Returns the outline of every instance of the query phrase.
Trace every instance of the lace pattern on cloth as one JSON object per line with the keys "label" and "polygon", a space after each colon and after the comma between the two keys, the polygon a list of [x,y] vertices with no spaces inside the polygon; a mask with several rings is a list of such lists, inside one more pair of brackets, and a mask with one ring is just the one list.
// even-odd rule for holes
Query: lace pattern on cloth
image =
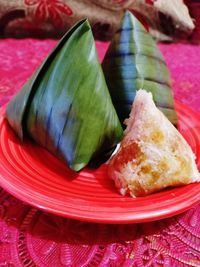
{"label": "lace pattern on cloth", "polygon": [[116,225],[94,224],[67,219],[40,211],[25,204],[11,196],[3,190],[0,191],[1,210],[0,221],[0,266],[23,266],[27,267],[40,266],[100,266],[122,266],[126,267],[131,266],[200,266],[200,228],[197,226],[200,219],[199,207],[191,209],[187,212],[178,216],[156,222],[142,224]]}

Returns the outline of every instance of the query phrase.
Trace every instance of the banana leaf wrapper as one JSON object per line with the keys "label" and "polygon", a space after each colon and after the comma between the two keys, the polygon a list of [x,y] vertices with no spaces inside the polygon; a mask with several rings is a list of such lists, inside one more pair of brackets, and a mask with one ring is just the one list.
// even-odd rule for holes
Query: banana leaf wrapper
{"label": "banana leaf wrapper", "polygon": [[177,116],[174,107],[173,94],[171,84],[170,75],[164,59],[156,43],[140,22],[128,11],[127,11],[124,16],[119,29],[116,33],[109,47],[102,64],[103,70],[113,103],[115,107],[120,120],[122,124],[129,115],[131,110],[132,103],[135,97],[136,91],[142,88],[152,93],[156,105],[168,118],[175,126],[177,123]]}
{"label": "banana leaf wrapper", "polygon": [[121,125],[111,99],[105,80],[101,66],[99,62],[91,29],[87,20],[82,20],[69,30],[59,43],[17,95],[8,103],[6,110],[6,116],[9,123],[21,140],[23,141],[25,136],[29,136],[42,146],[61,159],[65,160],[70,168],[76,171],[80,170],[88,164],[94,166],[100,163],[102,159],[106,159],[110,154],[115,145],[121,140],[123,132]]}

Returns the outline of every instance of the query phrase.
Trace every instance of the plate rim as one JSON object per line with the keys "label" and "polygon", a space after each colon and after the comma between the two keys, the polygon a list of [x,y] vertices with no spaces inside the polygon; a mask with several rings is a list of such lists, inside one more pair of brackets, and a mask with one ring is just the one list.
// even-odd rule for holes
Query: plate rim
{"label": "plate rim", "polygon": [[[32,199],[26,199],[26,194],[22,191],[20,191],[20,188],[16,188],[13,184],[9,182],[5,183],[6,178],[1,171],[0,176],[0,185],[4,190],[8,192],[15,197],[28,204],[46,212],[59,216],[64,216],[62,217],[73,219],[90,222],[97,223],[120,224],[140,223],[153,221],[167,218],[181,213],[200,203],[200,183],[195,183],[186,185],[179,188],[188,188],[196,191],[192,194],[192,198],[188,199],[188,201],[184,201],[188,204],[184,206],[180,203],[172,208],[165,209],[161,216],[161,208],[155,211],[156,212],[151,211],[150,213],[143,214],[142,217],[137,215],[131,214],[117,218],[113,219],[114,216],[112,214],[112,218],[106,217],[100,217],[102,216],[97,217],[86,215],[88,216],[82,215],[82,216],[75,214],[69,214],[71,213],[66,214],[66,212],[50,207],[43,205],[36,200]],[[179,110],[182,108],[189,110],[192,115],[200,118],[200,114],[192,110],[187,106],[183,104],[178,101],[175,101],[175,105]],[[0,123],[1,125],[4,119],[4,114],[5,106],[0,108]],[[4,168],[0,164],[0,171]],[[173,190],[174,189],[167,189],[166,191]],[[119,194],[119,198],[121,197]],[[20,193],[23,192],[23,194]],[[200,121],[199,124],[200,126]]]}

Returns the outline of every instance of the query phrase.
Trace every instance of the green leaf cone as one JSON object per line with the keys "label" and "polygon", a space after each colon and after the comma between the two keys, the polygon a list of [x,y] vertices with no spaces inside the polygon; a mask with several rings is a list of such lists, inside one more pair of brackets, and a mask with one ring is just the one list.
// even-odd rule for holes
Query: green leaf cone
{"label": "green leaf cone", "polygon": [[126,118],[128,118],[131,110],[131,106],[137,90],[142,88],[148,91],[152,92],[154,100],[157,106],[168,118],[172,123],[176,125],[177,121],[176,111],[175,113],[169,72],[164,59],[160,51],[155,42],[142,25],[129,11],[127,11],[122,21],[120,28],[116,33],[109,47],[102,64],[103,69],[106,80],[112,99],[120,120],[122,124]]}
{"label": "green leaf cone", "polygon": [[99,60],[96,51],[95,44],[90,26],[87,20],[83,20],[74,26],[61,40],[58,45],[19,93],[14,97],[8,105],[6,111],[6,115],[9,122],[20,138],[22,139],[26,134],[30,136],[38,143],[60,158],[64,159],[72,169],[78,171],[87,165],[91,160],[98,161],[101,156],[111,149],[121,140],[123,132],[117,115],[111,100]]}

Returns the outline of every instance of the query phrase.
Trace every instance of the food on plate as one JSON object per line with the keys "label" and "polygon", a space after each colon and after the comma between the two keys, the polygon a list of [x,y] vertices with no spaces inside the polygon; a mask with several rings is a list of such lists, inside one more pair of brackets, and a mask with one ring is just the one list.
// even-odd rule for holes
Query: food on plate
{"label": "food on plate", "polygon": [[[121,141],[120,147],[116,154],[112,157],[109,163],[109,172],[122,194],[128,193],[134,196],[142,196],[162,189],[167,187],[191,183],[200,179],[195,163],[195,157],[190,147],[172,124],[176,125],[177,119],[173,99],[169,73],[164,60],[154,41],[131,13],[127,12],[121,26],[110,46],[103,62],[103,71],[99,62],[91,29],[87,19],[79,22],[67,32],[55,48],[20,91],[8,104],[6,108],[6,115],[8,122],[22,141],[28,136],[59,158],[65,161],[72,170],[79,171],[86,166],[96,166],[106,161],[110,156],[117,144]],[[131,117],[124,122],[127,126],[123,136],[122,123],[129,113]],[[148,88],[149,93],[139,88]],[[135,99],[131,113],[130,112],[133,99]]]}
{"label": "food on plate", "polygon": [[28,136],[58,157],[65,160],[71,169],[78,171],[90,163],[94,165],[103,159],[108,157],[109,153],[122,138],[123,131],[108,90],[103,73],[96,51],[95,44],[90,26],[87,20],[82,20],[73,27],[69,31],[61,40],[53,51],[46,59],[21,90],[8,104],[6,110],[6,116],[9,123],[21,140]]}
{"label": "food on plate", "polygon": [[110,177],[114,180],[117,187],[122,195],[129,194],[134,197],[146,195],[163,189],[167,187],[178,186],[200,181],[200,176],[195,161],[195,156],[188,144],[179,132],[159,109],[155,105],[151,93],[144,90],[139,90],[136,95],[129,118],[125,122],[126,126],[124,136],[117,151],[110,160],[108,169]]}
{"label": "food on plate", "polygon": [[131,106],[137,90],[141,88],[147,88],[153,95],[156,106],[163,112],[175,126],[177,123],[177,118],[174,106],[173,97],[169,72],[164,59],[156,43],[142,25],[131,13],[127,11],[122,21],[120,28],[116,33],[109,47],[102,64],[103,69],[106,80],[111,96],[113,102],[122,125],[125,118],[127,118],[131,110]]}

